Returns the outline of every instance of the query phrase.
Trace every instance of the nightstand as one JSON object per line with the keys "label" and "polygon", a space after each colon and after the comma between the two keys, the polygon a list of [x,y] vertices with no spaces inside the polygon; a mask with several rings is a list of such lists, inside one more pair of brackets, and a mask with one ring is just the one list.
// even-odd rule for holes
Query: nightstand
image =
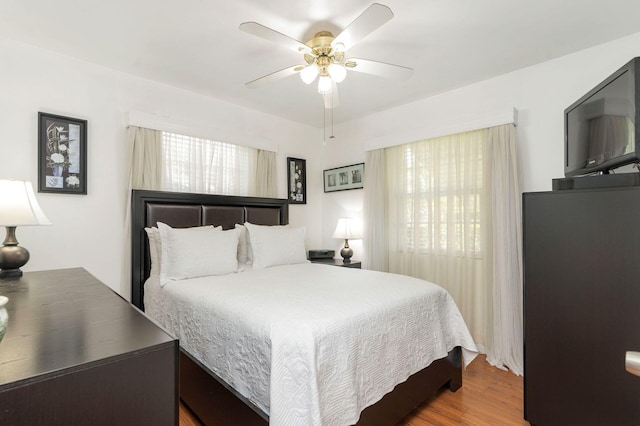
{"label": "nightstand", "polygon": [[314,259],[309,261],[313,263],[323,264],[336,266],[343,267],[361,269],[361,261],[352,261],[349,263],[344,263],[342,259]]}

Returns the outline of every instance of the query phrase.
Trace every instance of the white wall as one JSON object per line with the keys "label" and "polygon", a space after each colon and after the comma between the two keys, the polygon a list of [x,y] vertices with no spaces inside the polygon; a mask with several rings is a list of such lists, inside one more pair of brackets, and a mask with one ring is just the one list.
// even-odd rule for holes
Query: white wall
{"label": "white wall", "polygon": [[[452,91],[337,126],[335,132],[341,145],[327,153],[325,160],[325,168],[334,167],[364,161],[364,151],[376,146],[400,144],[437,136],[433,129],[443,128],[442,122],[449,123],[451,117],[459,117],[462,124],[493,111],[502,111],[515,107],[519,112],[517,132],[519,161],[521,176],[520,187],[525,192],[550,190],[552,179],[563,177],[564,146],[563,113],[564,109],[629,60],[640,55],[640,33],[621,39]],[[362,190],[338,194],[325,194],[323,202],[323,242],[326,247],[333,247],[336,241],[331,239],[331,223],[349,210],[362,210]]]}
{"label": "white wall", "polygon": [[[331,238],[340,217],[352,217],[358,220],[362,220],[363,206],[363,189],[340,191],[323,194],[322,211],[322,246],[317,248],[334,249],[336,258],[341,258],[339,251],[344,245],[344,240],[340,240]],[[339,167],[364,162],[364,152],[362,141],[358,141],[353,134],[343,133],[340,129],[335,132],[336,138],[327,142],[324,153],[324,169]],[[350,240],[349,244],[353,251],[353,260],[362,260],[362,240]],[[323,185],[320,190],[324,191]]]}
{"label": "white wall", "polygon": [[[464,121],[476,115],[515,107],[519,110],[518,143],[522,177],[521,186],[524,191],[550,190],[552,179],[563,175],[563,110],[617,68],[640,53],[640,35],[634,35],[551,61],[334,127],[337,138],[321,145],[322,131],[251,110],[131,76],[5,39],[0,39],[0,55],[3,59],[0,69],[0,124],[3,130],[1,139],[0,178],[12,177],[31,180],[35,185],[37,178],[37,111],[88,119],[88,196],[36,194],[53,225],[48,227],[20,227],[17,232],[19,242],[30,250],[32,258],[24,270],[38,270],[81,266],[128,298],[129,288],[119,288],[126,191],[126,116],[129,111],[139,111],[220,130],[221,140],[239,143],[243,140],[269,144],[278,152],[279,196],[286,197],[285,157],[289,156],[307,159],[308,204],[290,206],[290,223],[308,226],[308,248],[340,248],[342,241],[330,239],[337,219],[345,215],[362,216],[362,190],[323,194],[322,170],[364,161],[365,149],[374,145],[409,142],[433,136],[433,128],[457,115]],[[356,259],[361,257],[361,243],[352,241]]]}
{"label": "white wall", "polygon": [[[307,158],[308,204],[291,206],[289,221],[293,224],[319,224],[321,219],[322,167],[321,161],[308,161],[322,155],[321,131],[272,116],[135,77],[6,39],[0,39],[0,55],[3,59],[0,69],[0,116],[1,138],[0,177],[30,180],[37,189],[37,112],[42,111],[88,120],[88,195],[36,194],[41,207],[54,225],[46,227],[19,227],[17,233],[18,241],[31,252],[31,260],[22,270],[35,270],[82,267],[127,298],[130,293],[129,288],[120,288],[124,219],[128,173],[126,138],[127,112],[139,111],[183,122],[191,122],[221,131],[221,140],[231,139],[235,142],[259,140],[261,144],[268,144],[278,152],[279,196],[286,197],[285,158],[289,156]],[[319,247],[321,239],[320,226],[308,226],[308,246]]]}

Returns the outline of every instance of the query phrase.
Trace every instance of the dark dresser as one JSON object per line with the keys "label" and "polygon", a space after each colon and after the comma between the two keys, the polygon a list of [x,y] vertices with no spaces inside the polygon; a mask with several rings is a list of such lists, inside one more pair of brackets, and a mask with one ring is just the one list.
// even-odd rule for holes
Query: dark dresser
{"label": "dark dresser", "polygon": [[82,268],[24,273],[22,278],[0,280],[0,294],[8,297],[9,323],[5,337],[0,343],[0,425],[178,425],[178,342],[126,301]]}
{"label": "dark dresser", "polygon": [[625,371],[625,351],[640,351],[640,196],[640,186],[557,191],[524,194],[523,202],[524,224],[524,361],[524,416],[533,426],[621,426],[640,425],[640,378]]}

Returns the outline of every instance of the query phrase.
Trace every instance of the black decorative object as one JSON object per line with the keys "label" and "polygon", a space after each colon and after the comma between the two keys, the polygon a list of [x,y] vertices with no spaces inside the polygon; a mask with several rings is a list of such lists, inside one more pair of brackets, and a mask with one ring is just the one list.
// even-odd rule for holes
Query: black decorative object
{"label": "black decorative object", "polygon": [[87,121],[78,119],[38,112],[38,192],[65,193],[87,195]]}
{"label": "black decorative object", "polygon": [[290,204],[306,204],[307,200],[306,193],[306,161],[307,160],[287,157],[287,164],[288,188],[288,199]]}
{"label": "black decorative object", "polygon": [[360,163],[358,164],[325,170],[323,171],[324,193],[353,189],[361,189],[364,185],[364,163]]}

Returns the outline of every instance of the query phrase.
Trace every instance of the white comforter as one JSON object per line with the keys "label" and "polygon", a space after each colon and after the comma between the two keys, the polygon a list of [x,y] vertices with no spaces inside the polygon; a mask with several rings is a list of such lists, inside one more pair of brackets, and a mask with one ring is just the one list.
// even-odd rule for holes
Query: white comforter
{"label": "white comforter", "polygon": [[175,334],[183,347],[243,395],[270,415],[270,425],[346,425],[356,423],[362,410],[376,402],[411,375],[446,355],[454,346],[462,346],[466,366],[473,358],[477,350],[457,307],[448,293],[436,285],[406,276],[313,264],[296,264],[242,272],[225,276],[207,277],[173,282],[162,288],[152,279],[145,285],[145,304],[147,313]]}

